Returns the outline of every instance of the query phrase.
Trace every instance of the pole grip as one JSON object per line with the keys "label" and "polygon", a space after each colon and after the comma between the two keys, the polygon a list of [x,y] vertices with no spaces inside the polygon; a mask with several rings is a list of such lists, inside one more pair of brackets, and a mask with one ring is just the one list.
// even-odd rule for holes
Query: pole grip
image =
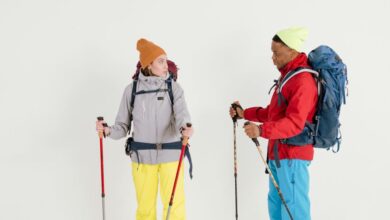
{"label": "pole grip", "polygon": [[[259,142],[257,138],[252,138],[252,140],[258,148],[259,145],[260,146]],[[244,126],[246,126],[250,124],[249,120],[248,122],[247,120],[244,124]]]}
{"label": "pole grip", "polygon": [[[183,136],[182,143],[182,145],[187,146],[189,137]],[[186,123],[187,128],[188,127],[192,127],[192,124],[190,123]]]}
{"label": "pole grip", "polygon": [[[104,136],[105,139],[106,135],[104,131],[103,132],[99,132],[99,137],[102,138]],[[100,116],[98,116],[97,119],[99,121],[104,121],[104,117]],[[107,123],[103,123],[103,127],[108,127]]]}
{"label": "pole grip", "polygon": [[231,106],[236,112],[236,115],[233,117],[232,118],[233,122],[236,123],[238,118],[239,118],[239,116],[237,112],[237,108],[240,108],[242,110],[244,109],[239,105],[235,103],[232,103]]}

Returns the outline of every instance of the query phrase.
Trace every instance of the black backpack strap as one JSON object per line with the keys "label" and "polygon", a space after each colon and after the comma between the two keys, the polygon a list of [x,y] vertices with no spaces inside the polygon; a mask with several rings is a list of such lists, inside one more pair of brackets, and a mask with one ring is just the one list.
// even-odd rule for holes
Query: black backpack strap
{"label": "black backpack strap", "polygon": [[273,88],[274,88],[279,84],[279,80],[281,79],[277,80],[274,80],[274,84],[272,86],[269,90],[268,94],[270,94]]}
{"label": "black backpack strap", "polygon": [[282,101],[286,104],[284,105],[288,105],[288,103],[284,96],[283,96],[281,92],[276,94],[278,94],[278,106],[280,106]]}
{"label": "black backpack strap", "polygon": [[189,170],[189,174],[191,179],[193,178],[193,165],[190,152],[189,149],[190,145],[189,147],[189,144],[188,144],[185,151],[185,155],[187,158],[189,162],[190,166]]}
{"label": "black backpack strap", "polygon": [[279,140],[275,140],[274,147],[273,146],[274,157],[277,169],[278,168],[280,168],[281,167],[279,155],[278,150],[278,144]]}
{"label": "black backpack strap", "polygon": [[[135,99],[137,95],[151,93],[164,92],[168,92],[170,99],[172,107],[173,110],[174,98],[172,86],[172,82],[173,78],[171,73],[169,77],[165,82],[167,83],[167,89],[161,89],[151,90],[147,91],[143,90],[137,92],[137,87],[138,81],[137,79],[133,80],[132,91],[130,103],[131,108],[133,109],[134,107]],[[131,124],[133,118],[131,113],[130,120],[130,124]],[[130,132],[130,125],[129,126],[129,134]]]}
{"label": "black backpack strap", "polygon": [[133,80],[132,91],[130,105],[133,110],[134,107],[134,103],[136,95],[137,85],[138,80]]}
{"label": "black backpack strap", "polygon": [[166,80],[167,86],[168,91],[170,99],[172,106],[173,108],[174,102],[174,98],[172,86],[172,74],[170,74],[170,77]]}
{"label": "black backpack strap", "polygon": [[[267,154],[266,163],[269,164],[269,160],[268,149],[267,150]],[[265,168],[265,174],[269,174],[268,170],[269,169]]]}
{"label": "black backpack strap", "polygon": [[137,86],[138,80],[134,80],[133,83],[131,98],[130,104],[131,108],[134,108],[134,104],[136,96],[137,95],[151,93],[164,92],[168,92],[172,106],[173,106],[174,102],[174,98],[172,86],[172,75],[170,75],[170,77],[165,81],[167,84],[167,89],[161,89],[151,90],[147,91],[143,90],[137,92]]}
{"label": "black backpack strap", "polygon": [[132,91],[130,105],[133,109],[136,96],[137,95],[151,93],[164,92],[168,92],[171,101],[172,107],[174,103],[174,98],[172,86],[172,75],[170,75],[170,77],[165,81],[167,84],[167,89],[163,89],[149,90],[148,91],[142,90],[137,92],[137,84],[138,80],[134,80],[133,82],[133,86]]}
{"label": "black backpack strap", "polygon": [[[138,80],[136,79],[133,80],[132,88],[131,101],[130,99],[131,112],[134,108],[134,103],[136,95],[137,86]],[[133,121],[132,111],[130,114],[130,118],[128,130],[128,134],[130,134],[132,119]]]}
{"label": "black backpack strap", "polygon": [[340,129],[338,129],[339,134],[337,138],[337,148],[335,149],[336,146],[333,146],[332,150],[334,154],[335,153],[339,152],[339,151],[341,143],[342,135]]}

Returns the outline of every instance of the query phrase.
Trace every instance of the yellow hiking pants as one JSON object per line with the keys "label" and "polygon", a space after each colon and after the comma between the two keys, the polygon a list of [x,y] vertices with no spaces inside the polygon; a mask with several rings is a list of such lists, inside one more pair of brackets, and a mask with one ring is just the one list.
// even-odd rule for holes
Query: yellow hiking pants
{"label": "yellow hiking pants", "polygon": [[[162,220],[166,220],[167,211],[176,173],[178,162],[165,163],[153,165],[147,164],[139,164],[132,162],[132,174],[137,196],[137,201],[138,205],[136,213],[136,220],[156,220],[156,207],[158,187],[160,185],[160,194],[164,208]],[[170,213],[170,220],[185,220],[185,206],[184,185],[183,164],[182,164],[176,188],[172,207]]]}

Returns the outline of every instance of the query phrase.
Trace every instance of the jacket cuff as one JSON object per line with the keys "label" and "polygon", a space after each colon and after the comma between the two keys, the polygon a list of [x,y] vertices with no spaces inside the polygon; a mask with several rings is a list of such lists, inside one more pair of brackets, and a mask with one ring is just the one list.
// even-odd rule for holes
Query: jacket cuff
{"label": "jacket cuff", "polygon": [[260,137],[266,138],[264,129],[263,124],[262,124],[258,126],[259,128],[260,133]]}
{"label": "jacket cuff", "polygon": [[252,108],[248,108],[243,111],[243,115],[244,119],[248,120],[255,121],[256,117],[256,108],[254,107],[250,107]]}
{"label": "jacket cuff", "polygon": [[111,133],[111,127],[109,126],[104,128],[104,132],[106,137],[109,137]]}

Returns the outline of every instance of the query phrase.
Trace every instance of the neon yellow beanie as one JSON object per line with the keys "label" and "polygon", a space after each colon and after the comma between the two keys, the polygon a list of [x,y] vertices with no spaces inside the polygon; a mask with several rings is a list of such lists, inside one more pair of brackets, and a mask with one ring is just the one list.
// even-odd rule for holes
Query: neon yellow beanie
{"label": "neon yellow beanie", "polygon": [[281,30],[277,32],[277,36],[290,48],[295,50],[299,52],[301,52],[301,49],[303,44],[306,39],[308,34],[308,30],[306,28],[300,27],[293,27],[287,29]]}

